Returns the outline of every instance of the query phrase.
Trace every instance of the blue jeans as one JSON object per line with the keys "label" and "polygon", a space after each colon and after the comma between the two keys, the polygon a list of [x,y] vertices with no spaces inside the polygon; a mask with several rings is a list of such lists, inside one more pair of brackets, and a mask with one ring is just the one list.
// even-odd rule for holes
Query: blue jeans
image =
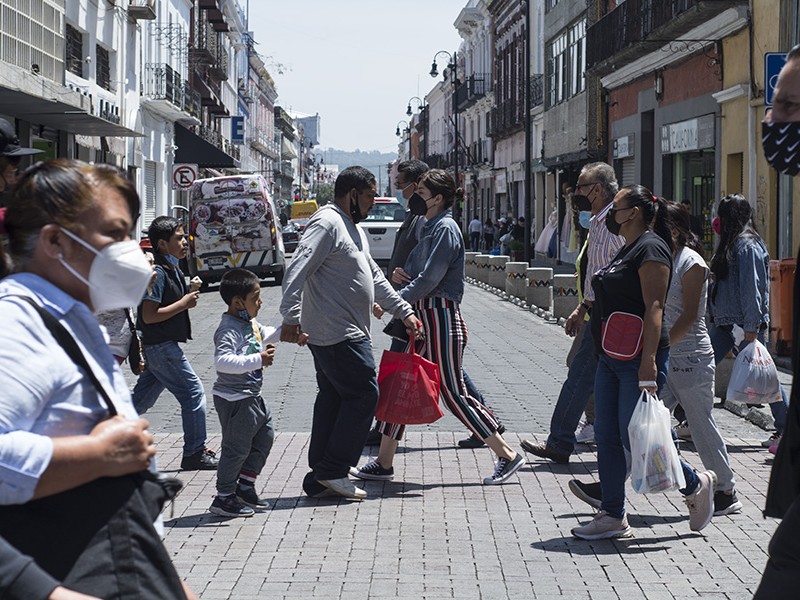
{"label": "blue jeans", "polygon": [[[598,468],[602,493],[602,509],[615,518],[622,518],[625,513],[625,482],[629,472],[626,454],[630,455],[630,443],[628,433],[628,425],[641,394],[638,373],[641,361],[640,357],[627,361],[622,361],[603,355],[598,360],[595,388],[596,415],[594,424],[598,458]],[[687,495],[695,491],[699,482],[698,475],[681,459],[682,468],[686,481],[686,486],[680,493]],[[656,355],[659,389],[666,379],[669,349],[660,349]]]}
{"label": "blue jeans", "polygon": [[[718,365],[735,346],[735,341],[732,330],[732,326],[720,326],[712,325],[709,332],[715,356],[715,363]],[[774,420],[775,429],[778,435],[782,435],[786,421],[788,409],[788,398],[782,385],[780,387],[782,402],[773,402],[769,404]],[[745,340],[741,344],[736,350],[735,354],[744,349],[749,343]],[[764,332],[760,331],[757,335],[757,339],[764,344]]]}
{"label": "blue jeans", "polygon": [[357,464],[364,446],[377,405],[378,397],[378,383],[371,342],[367,337],[359,340],[348,340],[330,346],[308,345],[314,360],[319,391],[315,400],[311,437],[309,445],[308,462],[316,480],[328,480],[346,477],[350,467]]}
{"label": "blue jeans", "polygon": [[581,416],[586,407],[589,398],[594,391],[598,360],[594,346],[593,338],[589,322],[585,322],[582,326],[582,339],[569,368],[567,377],[563,384],[551,419],[550,430],[546,445],[559,453],[571,454],[576,443],[575,432],[579,424]]}
{"label": "blue jeans", "polygon": [[[462,369],[463,376],[467,391],[470,396],[474,398],[482,405],[486,406],[485,400],[480,392],[476,387],[474,383],[468,375],[466,371]],[[390,351],[397,352],[405,352],[407,347],[407,342],[405,342],[396,338],[392,338],[390,347]]]}
{"label": "blue jeans", "polygon": [[203,450],[206,442],[206,400],[202,383],[192,368],[178,342],[165,342],[160,344],[142,346],[147,367],[138,379],[132,393],[133,404],[140,415],[146,413],[155,403],[165,388],[175,396],[181,407],[182,423],[184,434],[183,456],[190,456]]}

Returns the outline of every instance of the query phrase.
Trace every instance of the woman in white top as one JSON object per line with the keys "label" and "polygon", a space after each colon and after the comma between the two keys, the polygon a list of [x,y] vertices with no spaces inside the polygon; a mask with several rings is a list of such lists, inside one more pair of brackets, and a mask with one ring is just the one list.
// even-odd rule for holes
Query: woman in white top
{"label": "woman in white top", "polygon": [[715,370],[714,352],[705,322],[706,300],[709,269],[701,254],[703,250],[698,238],[690,229],[690,216],[685,206],[675,203],[666,204],[671,225],[673,244],[673,275],[666,299],[664,318],[669,329],[670,351],[667,379],[660,396],[670,410],[679,403],[684,410],[695,447],[705,467],[717,473],[718,482],[714,497],[714,515],[718,516],[741,512],[742,506],[734,493],[735,479],[730,466],[725,444],[718,430],[712,414]]}

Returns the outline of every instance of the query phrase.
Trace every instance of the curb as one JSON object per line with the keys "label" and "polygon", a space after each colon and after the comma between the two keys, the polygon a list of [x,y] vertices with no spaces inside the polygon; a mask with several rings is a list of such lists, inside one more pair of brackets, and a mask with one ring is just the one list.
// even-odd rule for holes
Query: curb
{"label": "curb", "polygon": [[[759,408],[728,400],[722,400],[722,407],[735,415],[739,416],[766,431],[774,431],[774,421],[769,408]],[[502,300],[515,305],[539,317],[546,323],[563,327],[566,321],[562,318],[556,320],[550,312],[532,305],[528,307],[524,300],[511,296],[504,291],[474,279],[466,277],[466,282],[495,295]],[[791,360],[786,357],[775,358],[776,365],[781,369],[791,373]]]}

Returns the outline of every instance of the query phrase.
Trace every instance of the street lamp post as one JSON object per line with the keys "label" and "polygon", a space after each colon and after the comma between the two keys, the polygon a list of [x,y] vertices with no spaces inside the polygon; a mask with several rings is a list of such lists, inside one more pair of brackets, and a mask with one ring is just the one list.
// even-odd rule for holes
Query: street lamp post
{"label": "street lamp post", "polygon": [[[438,52],[434,56],[430,73],[431,77],[435,78],[438,76],[437,57],[442,54],[446,55],[449,61],[447,69],[451,70],[453,90],[452,94],[454,122],[454,155],[453,162],[456,187],[460,187],[459,176],[459,162],[458,158],[459,150],[459,132],[458,115],[457,89],[459,82],[457,76],[457,52],[450,53],[443,50]],[[454,212],[456,222],[460,222],[461,218],[461,207],[456,205]]]}
{"label": "street lamp post", "polygon": [[423,100],[416,96],[411,96],[413,97],[409,99],[407,107],[406,115],[410,117],[413,114],[411,102],[415,100],[418,102],[417,110],[420,110],[424,104]]}

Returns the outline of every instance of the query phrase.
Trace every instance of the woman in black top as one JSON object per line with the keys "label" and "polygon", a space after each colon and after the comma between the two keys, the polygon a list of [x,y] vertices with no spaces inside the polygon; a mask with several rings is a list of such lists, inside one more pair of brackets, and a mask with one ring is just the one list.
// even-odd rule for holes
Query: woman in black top
{"label": "woman in black top", "polygon": [[[658,199],[645,187],[637,185],[620,189],[606,218],[606,225],[611,233],[624,236],[626,244],[611,262],[594,276],[592,282],[595,295],[591,319],[592,332],[599,357],[595,385],[595,438],[598,449],[598,465],[602,493],[601,510],[590,523],[572,530],[573,535],[587,540],[631,536],[625,512],[625,481],[628,475],[626,453],[631,453],[627,427],[643,389],[653,392],[665,381],[669,351],[669,334],[662,317],[672,270],[672,239],[664,200]],[[713,495],[717,478],[712,471],[698,474],[682,462],[686,486],[681,492],[685,495],[690,514],[690,528],[696,532],[705,527],[713,514]],[[614,323],[619,318],[634,326],[624,335],[613,337]]]}

